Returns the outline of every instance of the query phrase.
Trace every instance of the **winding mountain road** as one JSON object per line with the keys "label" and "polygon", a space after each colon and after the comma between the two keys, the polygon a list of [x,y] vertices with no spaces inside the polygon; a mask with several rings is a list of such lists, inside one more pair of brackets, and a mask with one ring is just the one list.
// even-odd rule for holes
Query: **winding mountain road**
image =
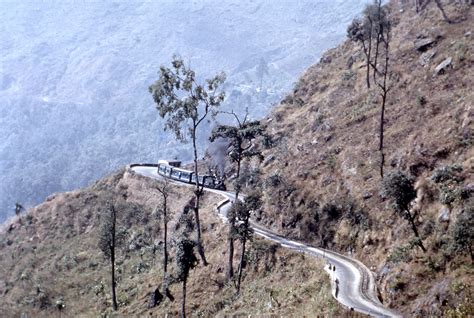
{"label": "winding mountain road", "polygon": [[[352,258],[325,249],[312,247],[292,240],[287,239],[269,230],[264,228],[253,222],[251,222],[252,227],[257,235],[277,243],[286,248],[313,256],[325,259],[327,262],[325,269],[331,277],[333,297],[340,303],[352,310],[372,316],[377,317],[401,317],[399,314],[383,306],[377,296],[377,289],[374,277],[371,271],[362,263]],[[226,221],[226,213],[236,196],[231,192],[205,188],[205,190],[224,196],[224,200],[218,204],[217,209],[221,218]],[[158,174],[156,166],[135,164],[130,166],[130,169],[136,173],[150,178],[157,179],[164,178]],[[189,184],[174,181],[172,182],[183,186],[194,186]]]}

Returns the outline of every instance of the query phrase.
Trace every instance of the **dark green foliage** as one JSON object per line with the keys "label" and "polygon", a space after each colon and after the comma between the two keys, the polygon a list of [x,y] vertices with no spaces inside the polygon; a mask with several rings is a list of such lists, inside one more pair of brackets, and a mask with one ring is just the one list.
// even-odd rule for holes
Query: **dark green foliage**
{"label": "dark green foliage", "polygon": [[234,126],[222,125],[217,126],[213,131],[209,139],[212,143],[216,138],[226,138],[229,140],[230,144],[229,158],[234,162],[239,162],[246,158],[257,157],[262,161],[263,157],[260,151],[257,150],[253,141],[261,137],[265,134],[265,128],[260,121],[248,121],[244,120],[243,122],[238,122],[238,127]]}
{"label": "dark green foliage", "polygon": [[190,235],[195,228],[195,221],[194,223],[192,212],[194,204],[194,198],[192,198],[192,199],[188,201],[186,205],[185,205],[181,214],[179,217],[178,221],[175,225],[175,227],[174,232],[181,237],[189,238]]}
{"label": "dark green foliage", "polygon": [[426,98],[427,97],[421,96],[417,96],[417,98],[416,99],[419,106],[424,107],[427,103],[428,102]]}
{"label": "dark green foliage", "polygon": [[263,266],[264,272],[270,272],[276,264],[277,260],[276,252],[280,249],[280,245],[276,243],[270,243],[264,240],[253,240],[250,249],[246,252],[245,259],[245,263],[249,268],[255,272],[259,270],[259,266]]}
{"label": "dark green foliage", "polygon": [[274,139],[271,135],[265,134],[263,137],[262,144],[265,149],[269,149],[275,146],[276,143]]}
{"label": "dark green foliage", "polygon": [[254,190],[247,195],[244,200],[245,205],[248,210],[253,211],[260,209],[263,203],[261,198],[262,194],[260,191],[256,190]]}
{"label": "dark green foliage", "polygon": [[463,253],[469,253],[472,259],[474,255],[473,254],[472,247],[474,243],[474,200],[470,200],[467,207],[464,210],[458,217],[457,221],[455,223],[452,231],[453,243],[453,248],[456,252]]}
{"label": "dark green foliage", "polygon": [[248,221],[250,217],[250,210],[248,210],[245,204],[241,201],[236,201],[229,210],[228,214],[236,220],[236,223],[231,231],[232,238],[238,239],[242,241],[250,239],[253,232],[252,228],[248,225]]}
{"label": "dark green foliage", "polygon": [[413,184],[413,179],[400,171],[394,171],[385,176],[382,182],[382,194],[386,197],[390,198],[393,202],[393,207],[396,213],[401,216],[409,222],[415,235],[417,244],[425,253],[426,251],[419,234],[415,222],[417,214],[410,211],[411,202],[416,198],[417,194]]}
{"label": "dark green foliage", "polygon": [[199,261],[194,252],[194,248],[196,247],[196,243],[193,241],[185,237],[183,237],[178,243],[176,249],[177,276],[176,280],[182,282],[182,309],[181,316],[186,318],[186,312],[185,308],[186,300],[186,289],[187,281],[189,274],[190,270],[194,269],[197,265]]}
{"label": "dark green foliage", "polygon": [[435,222],[432,220],[430,219],[426,221],[426,222],[421,230],[423,236],[426,237],[427,237],[434,233],[435,229]]}
{"label": "dark green foliage", "polygon": [[343,212],[342,206],[338,206],[338,205],[332,202],[326,204],[322,207],[321,212],[324,216],[326,216],[328,220],[337,220],[342,216]]}
{"label": "dark green foliage", "polygon": [[18,216],[24,211],[24,207],[19,203],[17,203],[19,202],[15,203],[15,214]]}
{"label": "dark green foliage", "polygon": [[440,190],[439,201],[444,204],[450,206],[457,201],[461,201],[462,199],[461,200],[463,193],[462,188],[456,187],[452,185],[441,185]]}
{"label": "dark green foliage", "polygon": [[233,231],[234,237],[238,239],[242,242],[251,238],[253,233],[250,223],[251,212],[255,211],[261,208],[262,204],[261,193],[256,190],[245,197],[244,201],[238,201],[233,204],[228,213],[232,215],[235,218],[236,222],[235,230]]}
{"label": "dark green foliage", "polygon": [[247,121],[246,118],[242,121],[232,112],[236,119],[239,126],[218,125],[213,131],[209,139],[212,142],[219,138],[226,138],[229,142],[228,158],[236,165],[237,175],[235,179],[234,190],[235,188],[237,199],[242,187],[247,181],[240,178],[241,166],[243,161],[254,157],[258,158],[260,162],[264,159],[262,154],[255,143],[259,139],[263,138],[265,134],[265,128],[260,121]]}
{"label": "dark green foliage", "polygon": [[444,204],[450,206],[456,203],[460,203],[464,200],[468,198],[470,194],[461,187],[460,184],[465,178],[463,174],[463,169],[461,165],[453,164],[455,165],[449,165],[436,169],[433,173],[430,178],[434,182],[438,185],[440,191],[439,196],[439,201]]}
{"label": "dark green foliage", "polygon": [[446,182],[451,181],[458,183],[463,181],[465,179],[464,178],[461,174],[463,170],[462,166],[455,164],[453,165],[449,165],[436,169],[431,176],[431,180],[432,180],[436,183],[442,183]]}
{"label": "dark green foliage", "polygon": [[[185,206],[174,231],[176,236],[180,238],[176,245],[176,259],[177,271],[175,281],[182,282],[182,292],[183,296],[182,301],[182,317],[185,317],[186,289],[187,280],[189,276],[189,272],[196,267],[199,261],[196,256],[194,249],[197,248],[199,253],[199,243],[194,241],[189,238],[189,234],[194,230],[194,221],[192,218],[192,212],[195,198],[193,197]],[[164,288],[165,293],[170,299],[174,299],[167,288]],[[166,285],[168,282],[164,281]]]}
{"label": "dark green foliage", "polygon": [[312,240],[317,244],[323,247],[330,247],[334,242],[335,234],[334,230],[339,222],[344,219],[347,220],[352,230],[351,236],[354,241],[352,243],[339,241],[340,244],[348,244],[349,247],[354,247],[355,241],[361,229],[367,229],[370,225],[370,220],[365,211],[356,204],[352,198],[348,197],[339,197],[320,205],[316,200],[310,200],[302,207],[303,221],[300,227],[301,235],[307,239]]}
{"label": "dark green foliage", "polygon": [[196,267],[198,263],[198,259],[194,253],[194,249],[196,245],[193,241],[187,238],[183,238],[178,242],[177,247],[176,253],[177,275],[177,280],[181,282],[185,282],[189,276],[189,272]]}
{"label": "dark green foliage", "polygon": [[362,42],[366,40],[367,38],[367,34],[364,29],[364,24],[362,20],[357,18],[351,22],[347,29],[347,36],[351,41],[356,42]]}
{"label": "dark green foliage", "polygon": [[390,172],[383,180],[382,185],[382,194],[387,197],[393,200],[393,206],[396,212],[406,219],[409,219],[409,208],[411,203],[416,197],[416,191],[414,187],[414,182],[412,178],[400,171]]}
{"label": "dark green foliage", "polygon": [[360,207],[356,205],[354,201],[349,199],[345,202],[344,207],[344,213],[343,217],[350,221],[351,226],[359,226],[364,229],[368,229],[370,225],[370,220],[367,215],[365,211]]}
{"label": "dark green foliage", "polygon": [[404,246],[399,246],[394,248],[388,257],[387,260],[394,263],[405,262],[410,262],[412,259],[411,252],[412,248],[408,245],[402,245]]}
{"label": "dark green foliage", "polygon": [[277,187],[283,183],[283,180],[280,174],[276,173],[271,175],[266,179],[265,185],[268,187]]}
{"label": "dark green foliage", "polygon": [[234,225],[230,233],[236,239],[240,240],[242,247],[237,284],[237,295],[240,291],[241,279],[245,260],[246,250],[246,242],[252,238],[253,230],[250,225],[250,221],[251,213],[261,208],[262,204],[261,196],[263,195],[258,191],[253,191],[245,197],[244,201],[236,201],[229,210],[229,212],[235,220]]}
{"label": "dark green foliage", "polygon": [[[363,21],[365,33],[371,33],[374,38],[382,34],[386,29],[391,27],[391,23],[388,17],[388,13],[386,9],[382,5],[380,0],[374,0],[372,4],[366,6],[364,10],[364,23]],[[368,30],[369,27],[372,27],[372,31]],[[374,44],[377,45],[377,43]]]}

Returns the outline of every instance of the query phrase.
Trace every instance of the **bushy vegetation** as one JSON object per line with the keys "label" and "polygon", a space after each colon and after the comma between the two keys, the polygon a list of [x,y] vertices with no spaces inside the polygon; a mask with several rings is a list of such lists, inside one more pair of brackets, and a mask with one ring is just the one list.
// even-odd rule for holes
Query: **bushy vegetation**
{"label": "bushy vegetation", "polygon": [[416,224],[417,213],[410,210],[411,203],[416,197],[416,191],[415,191],[413,178],[408,177],[407,175],[400,171],[394,171],[384,177],[382,185],[382,194],[388,198],[392,199],[395,212],[410,223],[413,232],[417,240],[417,243],[423,251],[426,251],[418,231]]}
{"label": "bushy vegetation", "polygon": [[472,261],[474,261],[473,247],[474,243],[474,198],[471,198],[467,203],[461,214],[458,217],[456,221],[452,230],[453,244],[453,248],[456,252],[470,255]]}

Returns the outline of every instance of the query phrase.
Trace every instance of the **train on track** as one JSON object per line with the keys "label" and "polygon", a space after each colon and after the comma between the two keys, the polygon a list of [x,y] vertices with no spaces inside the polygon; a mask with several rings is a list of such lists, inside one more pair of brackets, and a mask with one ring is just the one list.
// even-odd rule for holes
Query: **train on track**
{"label": "train on track", "polygon": [[[191,184],[196,184],[196,175],[194,172],[180,168],[182,162],[178,161],[160,160],[159,159],[157,173],[166,177],[174,180]],[[210,188],[221,190],[226,190],[225,184],[214,176],[208,175],[198,175],[197,178],[199,185]]]}

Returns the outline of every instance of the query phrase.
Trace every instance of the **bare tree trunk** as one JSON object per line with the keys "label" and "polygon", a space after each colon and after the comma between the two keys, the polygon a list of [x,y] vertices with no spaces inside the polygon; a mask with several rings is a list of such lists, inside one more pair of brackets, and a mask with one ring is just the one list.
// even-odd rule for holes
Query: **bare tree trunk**
{"label": "bare tree trunk", "polygon": [[380,39],[380,34],[377,35],[375,50],[374,62],[372,66],[373,66],[373,81],[376,82],[376,76],[378,71],[377,67],[379,51]]}
{"label": "bare tree trunk", "polygon": [[[232,231],[235,225],[235,216],[229,220],[230,224],[230,230],[228,239],[229,249],[228,264],[227,275],[227,279],[230,280],[234,275],[233,265],[234,249],[234,239],[232,236]],[[241,165],[241,161],[239,159],[237,162],[237,174],[236,172],[237,183],[240,176]],[[237,188],[235,196],[235,201],[239,201],[239,188]]]}
{"label": "bare tree trunk", "polygon": [[367,59],[366,64],[366,75],[367,87],[369,90],[370,86],[370,68],[371,58],[372,42],[371,37],[372,39],[372,35],[370,33],[368,47],[367,52],[368,50],[368,52],[366,56]]}
{"label": "bare tree trunk", "polygon": [[113,206],[111,211],[112,215],[112,241],[110,246],[111,252],[111,272],[112,298],[113,310],[117,310],[118,306],[116,296],[116,290],[115,269],[115,254],[116,232],[116,214],[115,209]]}
{"label": "bare tree trunk", "polygon": [[167,272],[168,257],[167,242],[167,227],[168,223],[167,214],[167,199],[165,195],[164,194],[163,200],[164,198],[163,206],[163,210],[164,230],[164,241],[163,262],[163,294],[166,295],[168,294]]}
{"label": "bare tree trunk", "polygon": [[[227,279],[230,280],[233,278],[234,273],[233,266],[234,246],[234,239],[232,238],[230,232],[229,234],[228,243],[229,249],[228,262],[227,275]],[[235,222],[231,222],[230,226],[233,227],[235,226]]]}
{"label": "bare tree trunk", "polygon": [[422,240],[417,230],[417,227],[416,227],[414,218],[410,213],[408,210],[407,212],[409,215],[409,221],[411,225],[413,231],[415,235],[415,236],[418,240],[417,244],[418,244],[423,251],[424,252],[426,252],[426,250],[422,242]]}
{"label": "bare tree trunk", "polygon": [[381,158],[380,159],[380,175],[383,180],[384,173],[385,155],[383,151],[384,143],[384,118],[386,99],[386,94],[385,88],[382,97],[382,103],[380,117],[379,146],[379,150]]}
{"label": "bare tree trunk", "polygon": [[238,278],[237,287],[237,294],[240,294],[240,290],[242,274],[244,261],[246,244],[246,240],[245,237],[242,243],[242,251],[240,261]]}
{"label": "bare tree trunk", "polygon": [[383,75],[383,79],[382,83],[376,83],[382,91],[382,101],[380,117],[379,143],[380,161],[380,175],[383,180],[384,173],[385,155],[383,151],[384,147],[384,126],[385,120],[384,120],[387,97],[389,90],[387,79],[388,81],[389,63],[389,53],[390,33],[390,29],[385,30],[387,33],[385,38],[383,35],[384,30],[382,28],[380,32],[381,36],[381,39],[384,44],[385,55],[385,59]]}
{"label": "bare tree trunk", "polygon": [[195,204],[194,208],[195,216],[196,227],[197,237],[197,242],[198,252],[200,256],[204,266],[208,265],[205,255],[204,249],[201,238],[201,231],[199,213],[199,207],[201,192],[199,185],[198,174],[198,160],[196,140],[196,124],[194,120],[193,125],[192,136],[194,156],[194,163],[195,183],[196,187],[195,192]]}
{"label": "bare tree trunk", "polygon": [[112,293],[112,300],[113,310],[117,310],[118,308],[118,306],[116,296],[116,291],[115,272],[115,248],[112,248],[111,251],[111,273]]}
{"label": "bare tree trunk", "polygon": [[186,287],[187,279],[186,277],[183,281],[182,286],[182,301],[181,316],[182,318],[186,318],[186,312],[185,308],[186,300]]}
{"label": "bare tree trunk", "polygon": [[366,62],[369,67],[367,68],[366,83],[368,90],[370,87],[370,57],[368,49],[365,44],[364,41],[361,41],[362,43],[363,50],[366,57]]}

